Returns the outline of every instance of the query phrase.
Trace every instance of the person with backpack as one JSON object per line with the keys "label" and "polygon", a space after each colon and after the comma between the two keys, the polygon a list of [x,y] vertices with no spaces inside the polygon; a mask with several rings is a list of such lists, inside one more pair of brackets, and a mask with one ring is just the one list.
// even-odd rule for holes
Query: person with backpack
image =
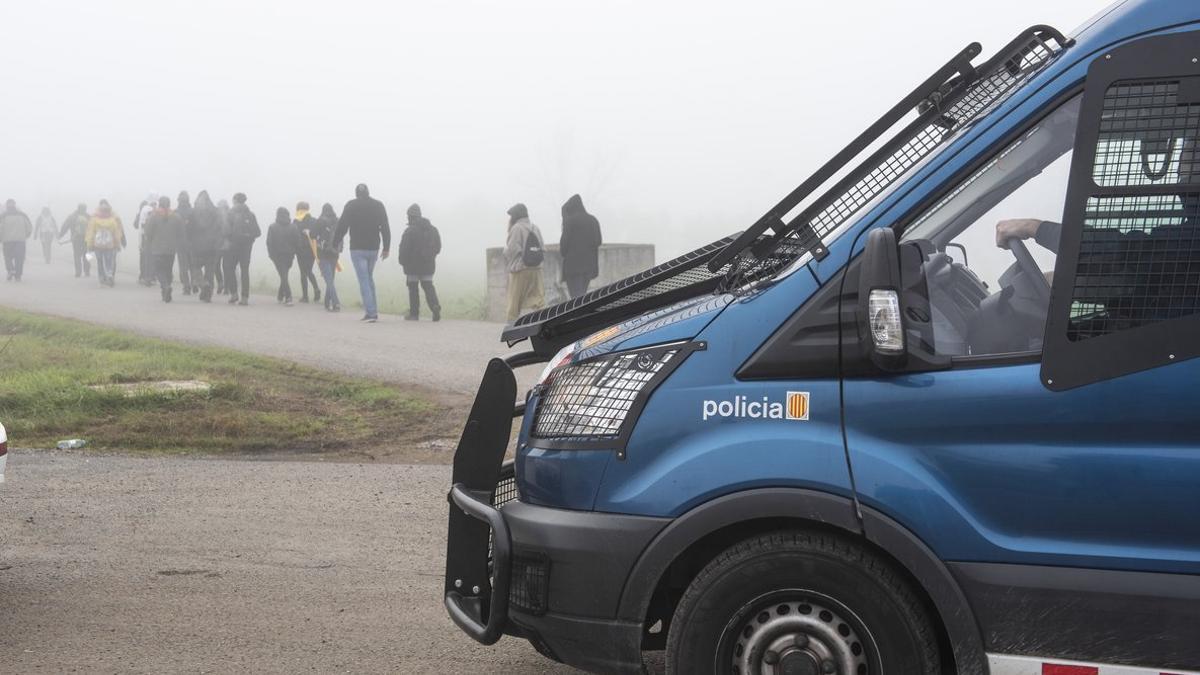
{"label": "person with backpack", "polygon": [[268,228],[266,243],[269,257],[275,266],[280,278],[280,282],[277,294],[277,301],[289,307],[293,305],[293,299],[288,278],[290,271],[299,249],[302,245],[302,236],[292,221],[287,209],[283,207],[278,207],[275,220]]}
{"label": "person with backpack", "polygon": [[335,275],[337,271],[340,252],[340,247],[335,239],[338,222],[338,218],[331,204],[327,203],[323,205],[321,213],[310,233],[316,244],[318,265],[325,283],[324,307],[327,311],[339,312],[341,308],[335,283]]}
{"label": "person with backpack", "polygon": [[434,322],[440,321],[440,306],[433,282],[436,258],[441,251],[441,241],[438,231],[422,213],[419,205],[414,203],[407,210],[407,226],[401,237],[398,253],[398,259],[405,273],[409,296],[409,310],[405,320],[419,320],[420,289],[424,289],[426,299]]}
{"label": "person with backpack", "polygon": [[21,281],[26,253],[26,241],[32,236],[33,228],[31,221],[24,213],[17,209],[16,203],[12,198],[6,201],[6,208],[0,216],[0,240],[2,244],[5,266],[7,274],[6,281]]}
{"label": "person with backpack", "polygon": [[87,226],[89,218],[86,205],[81,203],[77,206],[77,210],[65,219],[58,235],[61,240],[69,236],[72,247],[75,277],[90,276],[90,262],[87,257],[86,236]]}
{"label": "person with backpack", "polygon": [[562,233],[560,243],[560,252],[562,260],[562,280],[567,286],[569,295],[573,299],[586,293],[590,282],[598,276],[598,254],[602,241],[600,226],[597,219],[585,210],[580,194],[575,194],[562,206]]}
{"label": "person with backpack", "polygon": [[41,242],[45,263],[51,264],[52,249],[58,230],[58,225],[51,213],[49,207],[44,207],[36,220],[34,232],[33,236]]}
{"label": "person with backpack", "polygon": [[121,219],[114,213],[107,199],[101,199],[95,214],[89,219],[85,239],[88,250],[95,254],[97,263],[98,279],[101,284],[112,288],[115,284],[115,267],[117,253],[127,244]]}
{"label": "person with backpack", "polygon": [[[226,288],[230,295],[229,304],[248,305],[250,287],[249,280],[249,266],[254,242],[262,233],[257,220],[246,204],[247,196],[239,192],[233,196],[234,204],[229,211],[228,240],[228,256],[226,260],[225,274]],[[238,297],[239,285],[236,274],[240,267],[241,297],[240,302]]]}
{"label": "person with backpack", "polygon": [[347,232],[350,238],[350,257],[358,278],[364,311],[363,322],[372,323],[378,321],[377,299],[373,271],[377,261],[389,257],[391,233],[385,207],[380,201],[370,197],[368,187],[360,183],[355,189],[356,197],[348,202],[343,209],[335,237],[336,244],[340,247]]}
{"label": "person with backpack", "polygon": [[191,281],[198,291],[199,300],[206,303],[211,302],[217,273],[219,249],[223,236],[219,212],[206,191],[201,190],[192,209],[190,226],[187,231],[188,245],[191,255]]}
{"label": "person with backpack", "polygon": [[302,244],[296,252],[296,261],[300,276],[302,295],[300,302],[309,303],[309,294],[308,290],[310,282],[313,290],[313,301],[320,301],[321,293],[313,268],[316,258],[315,244],[311,232],[316,223],[316,219],[310,214],[310,208],[307,202],[302,201],[297,203],[293,224],[302,238]]}
{"label": "person with backpack", "polygon": [[162,195],[155,210],[150,214],[142,225],[146,245],[149,249],[155,275],[160,287],[162,301],[169,304],[172,300],[173,270],[177,253],[185,236],[183,219],[176,211],[171,211],[169,197]]}
{"label": "person with backpack", "polygon": [[507,319],[510,323],[516,320],[524,311],[540,309],[544,306],[544,288],[541,269],[544,258],[543,239],[539,228],[530,222],[527,207],[521,202],[506,211],[509,216],[508,235],[504,255],[509,274]]}
{"label": "person with backpack", "polygon": [[192,224],[192,214],[193,208],[190,201],[190,196],[187,191],[181,191],[178,196],[175,212],[180,218],[183,224],[183,230],[180,236],[176,253],[179,267],[179,276],[183,289],[183,295],[191,295],[194,291],[198,291],[198,285],[192,278],[192,272],[193,264],[190,245]]}

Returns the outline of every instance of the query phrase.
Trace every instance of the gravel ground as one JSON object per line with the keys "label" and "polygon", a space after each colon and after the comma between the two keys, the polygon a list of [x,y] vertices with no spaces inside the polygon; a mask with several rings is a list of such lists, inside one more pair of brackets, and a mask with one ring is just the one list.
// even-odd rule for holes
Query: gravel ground
{"label": "gravel ground", "polygon": [[[272,296],[252,295],[249,307],[230,306],[219,298],[209,305],[183,295],[176,283],[174,303],[162,304],[157,288],[145,288],[136,284],[136,261],[130,253],[120,255],[116,288],[101,288],[94,277],[75,279],[68,256],[57,250],[58,259],[48,266],[31,254],[22,283],[0,284],[0,305],[126,329],[142,334],[197,344],[221,346],[286,359],[355,376],[366,376],[427,389],[456,401],[470,403],[490,357],[512,353],[500,340],[501,324],[460,320],[405,322],[400,315],[382,315],[379,324],[362,324],[358,311],[351,308],[337,314],[326,313],[320,304],[279,306]],[[530,367],[518,372],[524,386],[531,385],[538,369]],[[529,348],[524,342],[516,350]]]}
{"label": "gravel ground", "polygon": [[52,451],[15,451],[9,459],[8,482],[0,486],[0,672],[88,673],[245,672],[554,673],[575,672],[542,659],[524,642],[507,637],[494,648],[479,647],[452,625],[440,604],[449,467],[430,466],[90,456]]}

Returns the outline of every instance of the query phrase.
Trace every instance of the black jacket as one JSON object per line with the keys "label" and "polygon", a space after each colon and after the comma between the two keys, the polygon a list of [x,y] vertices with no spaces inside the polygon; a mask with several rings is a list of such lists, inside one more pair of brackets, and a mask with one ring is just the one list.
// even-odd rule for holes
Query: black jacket
{"label": "black jacket", "polygon": [[429,276],[435,273],[436,257],[441,251],[440,235],[430,221],[422,216],[419,206],[414,204],[408,210],[408,224],[402,235],[399,247],[398,260],[407,276]]}
{"label": "black jacket", "polygon": [[390,249],[391,233],[386,210],[382,202],[369,196],[363,196],[350,200],[345,206],[341,215],[335,237],[339,247],[348,231],[350,240],[350,250],[360,250],[377,251]]}
{"label": "black jacket", "polygon": [[253,242],[263,234],[255,215],[245,203],[236,203],[230,208],[224,224],[226,231],[226,237],[231,248],[235,250],[252,246]]}
{"label": "black jacket", "polygon": [[[292,224],[296,229],[300,236],[301,245],[296,253],[298,264],[305,267],[311,267],[315,260],[309,237],[313,236],[313,231],[317,224],[317,219],[312,216],[311,213],[306,213],[303,219],[293,219]],[[304,231],[310,233],[306,236]]]}
{"label": "black jacket", "polygon": [[217,252],[223,236],[220,214],[209,198],[206,192],[201,192],[197,198],[195,207],[191,211],[191,215],[188,230],[188,242],[192,252],[203,255],[208,255]]}
{"label": "black jacket", "polygon": [[266,242],[268,255],[273,262],[291,264],[300,249],[302,237],[301,233],[292,222],[281,222],[277,221],[269,225]]}
{"label": "black jacket", "polygon": [[311,231],[311,235],[317,245],[317,254],[319,259],[325,261],[334,261],[338,259],[341,247],[335,238],[338,222],[336,215],[331,212],[323,213],[316,221]]}
{"label": "black jacket", "polygon": [[562,258],[562,279],[584,277],[590,281],[598,276],[598,251],[602,243],[601,230],[597,219],[585,210],[580,195],[575,194],[562,207],[563,224],[560,251]]}

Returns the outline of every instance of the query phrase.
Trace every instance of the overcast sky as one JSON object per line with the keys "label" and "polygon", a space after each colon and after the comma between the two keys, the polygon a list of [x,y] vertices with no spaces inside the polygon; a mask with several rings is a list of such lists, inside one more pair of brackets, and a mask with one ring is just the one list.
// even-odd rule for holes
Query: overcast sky
{"label": "overcast sky", "polygon": [[745,227],[893,102],[971,40],[982,42],[985,58],[1029,24],[1048,23],[1068,32],[1102,9],[1107,0],[1012,0],[958,4],[925,0],[820,2],[766,1],[537,0],[409,2],[91,1],[6,2],[0,53],[6,65],[0,190],[31,213],[47,202],[57,210],[108,196],[128,223],[145,193],[209,190],[217,199],[244,190],[262,221],[300,199],[342,205],[360,180],[385,202],[397,228],[408,204],[419,201],[446,241],[449,270],[482,276],[482,247],[502,240],[508,205],[523,200],[551,242],[558,241],[561,202],[577,191],[601,221],[607,240],[655,243],[660,260]]}

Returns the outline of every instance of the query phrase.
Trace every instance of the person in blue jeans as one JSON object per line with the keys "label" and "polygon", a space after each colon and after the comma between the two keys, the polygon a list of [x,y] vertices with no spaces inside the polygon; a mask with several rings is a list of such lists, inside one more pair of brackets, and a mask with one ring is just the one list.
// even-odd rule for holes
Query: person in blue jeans
{"label": "person in blue jeans", "polygon": [[350,242],[349,247],[351,260],[358,279],[364,312],[361,321],[373,323],[378,320],[376,289],[373,277],[374,268],[377,261],[389,257],[391,233],[385,207],[380,201],[370,197],[368,187],[361,183],[355,189],[356,197],[346,203],[339,220],[335,240],[336,247],[340,250],[345,235],[349,233]]}
{"label": "person in blue jeans", "polygon": [[312,231],[312,238],[316,243],[318,265],[326,285],[326,292],[324,296],[324,306],[327,311],[337,312],[341,310],[340,302],[335,283],[335,275],[337,270],[340,248],[334,240],[338,224],[338,218],[331,204],[327,203],[323,205],[321,213]]}

